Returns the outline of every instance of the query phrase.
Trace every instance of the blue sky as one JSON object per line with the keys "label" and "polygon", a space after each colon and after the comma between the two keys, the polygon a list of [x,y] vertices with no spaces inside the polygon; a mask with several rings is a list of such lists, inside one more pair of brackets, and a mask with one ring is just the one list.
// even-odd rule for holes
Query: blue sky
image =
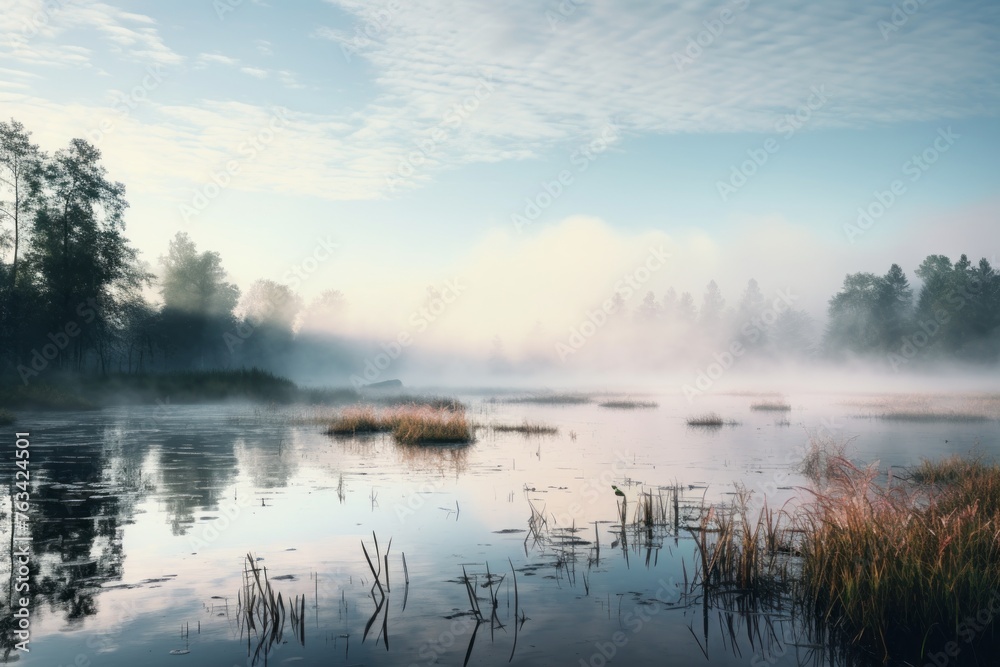
{"label": "blue sky", "polygon": [[[99,145],[110,174],[129,189],[128,234],[153,268],[175,232],[186,230],[202,249],[218,250],[233,279],[245,289],[256,278],[280,279],[331,238],[339,249],[296,286],[305,298],[338,288],[349,298],[353,326],[390,335],[429,286],[460,275],[474,287],[451,315],[453,334],[480,344],[494,335],[517,336],[543,322],[558,332],[610,289],[618,274],[641,261],[651,243],[667,243],[676,260],[648,284],[657,293],[671,285],[699,294],[714,277],[732,302],[750,276],[772,291],[793,284],[803,292],[801,304],[817,314],[848,271],[885,269],[896,260],[910,273],[927,253],[997,255],[1000,164],[1000,5],[989,2],[823,3],[763,2],[457,2],[304,0],[293,5],[260,0],[136,1],[8,0],[0,36],[0,111],[25,123],[45,150],[55,150],[80,135]],[[854,237],[844,230],[897,179],[906,187],[869,229]],[[905,165],[926,151],[936,159],[913,180]],[[723,197],[734,170],[754,173]],[[532,208],[540,206],[528,225],[516,225]]]}

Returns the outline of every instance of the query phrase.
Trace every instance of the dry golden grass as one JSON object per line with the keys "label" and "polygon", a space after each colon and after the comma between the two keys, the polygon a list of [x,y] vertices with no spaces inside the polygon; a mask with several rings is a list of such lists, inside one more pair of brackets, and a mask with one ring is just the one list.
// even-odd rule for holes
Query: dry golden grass
{"label": "dry golden grass", "polygon": [[372,406],[353,406],[343,410],[330,424],[326,432],[327,435],[356,435],[383,432],[391,430],[391,423],[385,414],[377,412]]}
{"label": "dry golden grass", "polygon": [[347,407],[330,423],[326,431],[326,435],[352,436],[387,432],[391,432],[396,441],[405,444],[456,444],[472,442],[473,437],[473,425],[468,421],[464,409],[452,406],[438,407],[411,405],[378,410],[370,405]]}
{"label": "dry golden grass", "polygon": [[910,480],[883,482],[877,466],[859,467],[837,454],[838,446],[816,445],[823,455],[810,465],[820,470],[826,485],[813,491],[811,500],[791,511],[751,510],[747,493],[740,488],[731,506],[708,508],[694,532],[698,555],[697,574],[707,590],[738,590],[742,594],[765,595],[781,587],[792,592],[794,603],[831,631],[828,637],[841,646],[893,664],[924,664],[923,647],[942,645],[963,631],[963,621],[983,610],[990,610],[990,621],[965,641],[996,645],[991,623],[1000,581],[1000,466],[980,460],[951,457],[935,462],[925,461],[911,471]]}
{"label": "dry golden grass", "polygon": [[935,480],[934,488],[919,484],[878,485],[876,468],[858,468],[842,458],[831,463],[839,468],[831,487],[817,497],[805,516],[802,544],[802,581],[808,602],[852,641],[880,655],[902,658],[935,631],[943,638],[953,637],[969,610],[989,609],[990,598],[1000,587],[1000,547],[996,537],[1000,523],[1000,467],[952,458],[936,463],[924,462],[914,473],[914,480]]}
{"label": "dry golden grass", "polygon": [[427,408],[404,408],[394,412],[391,419],[393,436],[396,441],[405,444],[462,444],[471,442],[473,438],[473,426],[468,420],[464,411],[457,411]]}

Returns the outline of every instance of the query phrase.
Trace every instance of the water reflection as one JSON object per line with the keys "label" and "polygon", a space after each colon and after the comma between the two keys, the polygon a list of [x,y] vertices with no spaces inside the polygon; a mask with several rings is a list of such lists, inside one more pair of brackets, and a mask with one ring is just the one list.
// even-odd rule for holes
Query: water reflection
{"label": "water reflection", "polygon": [[[514,434],[490,435],[467,447],[399,446],[386,436],[332,440],[318,427],[269,413],[266,419],[230,419],[228,409],[172,406],[168,413],[107,411],[74,415],[24,415],[33,432],[31,537],[32,653],[21,655],[25,664],[71,664],[80,652],[95,657],[85,643],[108,624],[109,610],[124,599],[135,605],[115,650],[100,654],[103,665],[172,662],[171,649],[189,650],[193,664],[299,659],[306,664],[507,664],[551,664],[555,655],[594,665],[612,659],[639,664],[663,661],[667,652],[682,664],[847,665],[851,657],[832,653],[822,627],[810,627],[779,592],[767,599],[739,590],[702,589],[694,585],[698,549],[687,528],[696,525],[701,504],[728,498],[737,479],[762,490],[803,484],[787,464],[789,452],[802,445],[804,429],[778,428],[772,419],[740,411],[742,399],[720,399],[719,412],[745,422],[716,431],[689,429],[687,406],[663,400],[659,409],[622,415],[589,405],[547,406],[483,403],[478,418],[519,424],[525,418],[558,425],[560,434],[533,439]],[[883,465],[903,465],[976,439],[984,451],[1000,451],[995,424],[886,424],[864,420],[846,422],[863,447],[858,458],[883,458]],[[275,626],[241,629],[236,616],[247,580],[239,564],[252,550],[285,608],[284,643],[258,644]],[[244,510],[196,551],[188,545],[198,523],[218,516],[238,497]],[[830,400],[816,401],[792,415],[809,428],[839,409]],[[378,549],[366,563],[362,542],[373,548],[372,530],[392,549]],[[11,647],[10,590],[3,616],[4,647]],[[0,517],[1,543],[10,545],[11,514]],[[179,642],[177,627],[191,627]],[[776,485],[778,471],[791,477]]]}

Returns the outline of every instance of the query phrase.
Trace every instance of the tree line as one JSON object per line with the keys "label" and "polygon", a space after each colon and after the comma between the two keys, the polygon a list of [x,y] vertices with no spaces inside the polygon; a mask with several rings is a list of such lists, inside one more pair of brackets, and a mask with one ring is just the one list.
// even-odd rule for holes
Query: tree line
{"label": "tree line", "polygon": [[[96,147],[78,138],[50,156],[39,149],[21,122],[0,122],[0,382],[14,384],[50,381],[61,375],[99,375],[257,367],[288,374],[301,364],[317,371],[316,359],[323,359],[322,375],[333,379],[338,366],[345,378],[356,369],[364,344],[334,351],[331,339],[311,335],[336,319],[343,308],[342,294],[331,289],[306,306],[288,285],[259,279],[244,293],[229,280],[218,252],[200,251],[186,234],[178,232],[159,261],[159,278],[143,263],[125,235],[125,186],[109,178]],[[671,288],[658,298],[652,291],[633,309],[617,302],[614,327],[628,334],[607,339],[608,344],[648,350],[647,359],[667,367],[691,352],[696,343],[712,350],[738,341],[740,350],[762,358],[798,359],[876,357],[896,368],[917,358],[996,362],[1000,353],[1000,279],[986,258],[973,265],[964,254],[955,262],[942,255],[929,255],[915,271],[922,284],[916,294],[903,270],[894,263],[885,275],[858,273],[847,275],[840,291],[829,300],[826,330],[795,304],[794,294],[765,294],[753,279],[730,306],[713,280],[699,299]],[[595,352],[601,345],[583,347],[588,330],[562,344],[564,355]],[[491,362],[503,356],[496,340]],[[534,357],[540,363],[552,363],[552,358]]]}
{"label": "tree line", "polygon": [[[158,284],[125,235],[125,185],[109,178],[97,148],[83,139],[73,139],[68,146],[49,156],[31,141],[31,134],[19,121],[0,122],[0,370],[3,382],[29,384],[45,375],[48,380],[64,374],[101,374],[269,366],[289,352],[296,318],[308,328],[309,321],[327,318],[341,307],[340,292],[328,291],[304,309],[300,298],[286,286],[267,280],[256,281],[244,295],[228,279],[218,252],[200,252],[185,233],[177,233],[161,260]],[[149,301],[150,292],[159,293],[158,305]]]}
{"label": "tree line", "polygon": [[975,264],[964,253],[954,263],[945,255],[929,255],[914,272],[922,283],[916,295],[904,271],[894,263],[884,276],[865,272],[847,275],[840,291],[829,301],[829,323],[824,340],[825,347],[832,356],[842,358],[851,355],[881,355],[895,370],[919,356],[924,359],[996,362],[1000,356],[1000,276],[985,257]]}

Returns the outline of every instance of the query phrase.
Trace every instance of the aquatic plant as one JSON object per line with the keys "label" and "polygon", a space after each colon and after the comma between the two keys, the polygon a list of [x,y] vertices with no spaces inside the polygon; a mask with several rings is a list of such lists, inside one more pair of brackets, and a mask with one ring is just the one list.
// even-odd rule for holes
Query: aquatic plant
{"label": "aquatic plant", "polygon": [[[238,604],[237,614],[241,636],[246,632],[248,656],[252,656],[252,664],[256,664],[262,654],[265,658],[275,644],[281,644],[286,621],[291,628],[297,641],[304,644],[305,595],[295,597],[287,602],[288,606],[286,611],[286,600],[280,592],[275,592],[268,577],[266,567],[261,568],[251,553],[246,554],[243,575],[243,585],[237,596]],[[258,639],[256,647],[251,653],[250,635],[252,632]]]}
{"label": "aquatic plant", "polygon": [[5,409],[0,408],[0,425],[8,425],[13,424],[16,419],[15,415],[11,412]]}
{"label": "aquatic plant", "polygon": [[686,422],[688,426],[705,427],[720,427],[724,425],[725,421],[721,416],[714,412],[711,412],[688,418]]}
{"label": "aquatic plant", "polygon": [[391,430],[392,424],[385,416],[378,413],[370,406],[352,406],[342,411],[329,425],[326,431],[326,435],[356,435],[383,432]]}
{"label": "aquatic plant", "polygon": [[493,431],[502,433],[513,432],[525,435],[552,435],[558,433],[558,428],[538,422],[530,422],[526,420],[520,424],[495,424],[490,427]]}
{"label": "aquatic plant", "polygon": [[807,448],[803,459],[799,465],[799,471],[817,485],[822,485],[824,481],[829,475],[838,471],[839,467],[834,463],[843,457],[847,446],[851,440],[840,441],[827,434],[814,434],[809,436]]}
{"label": "aquatic plant", "polygon": [[[996,643],[991,624],[1000,603],[1000,551],[996,537],[1000,519],[1000,467],[994,464],[952,457],[935,462],[924,461],[910,472],[908,480],[892,475],[886,484],[877,466],[860,467],[842,457],[829,456],[822,464],[825,487],[811,490],[811,499],[790,511],[751,507],[749,491],[738,488],[732,504],[704,508],[698,526],[691,529],[698,555],[695,576],[707,595],[725,590],[772,601],[790,600],[838,652],[866,654],[867,659],[903,661],[924,660],[926,647],[943,645],[958,636],[969,642]],[[986,609],[990,617],[973,633],[965,620]]]}
{"label": "aquatic plant", "polygon": [[847,405],[866,408],[866,412],[857,416],[896,421],[923,422],[963,422],[972,423],[1000,419],[1000,394],[991,393],[939,394],[917,394],[885,394],[846,401]]}
{"label": "aquatic plant", "polygon": [[402,444],[463,444],[473,441],[473,426],[463,410],[441,409],[412,405],[378,411],[373,406],[351,406],[343,411],[329,425],[325,431],[327,435],[350,436],[386,432],[391,432],[395,440]]}
{"label": "aquatic plant", "polygon": [[620,400],[610,400],[599,403],[600,407],[615,409],[650,409],[658,407],[658,403],[653,401],[645,401],[629,399],[622,399]]}
{"label": "aquatic plant", "polygon": [[593,399],[589,396],[581,394],[562,394],[553,393],[549,394],[539,394],[509,399],[509,403],[525,403],[549,405],[574,405],[590,403]]}
{"label": "aquatic plant", "polygon": [[789,404],[781,400],[769,400],[767,401],[759,401],[751,404],[750,409],[754,411],[790,411],[791,407]]}

